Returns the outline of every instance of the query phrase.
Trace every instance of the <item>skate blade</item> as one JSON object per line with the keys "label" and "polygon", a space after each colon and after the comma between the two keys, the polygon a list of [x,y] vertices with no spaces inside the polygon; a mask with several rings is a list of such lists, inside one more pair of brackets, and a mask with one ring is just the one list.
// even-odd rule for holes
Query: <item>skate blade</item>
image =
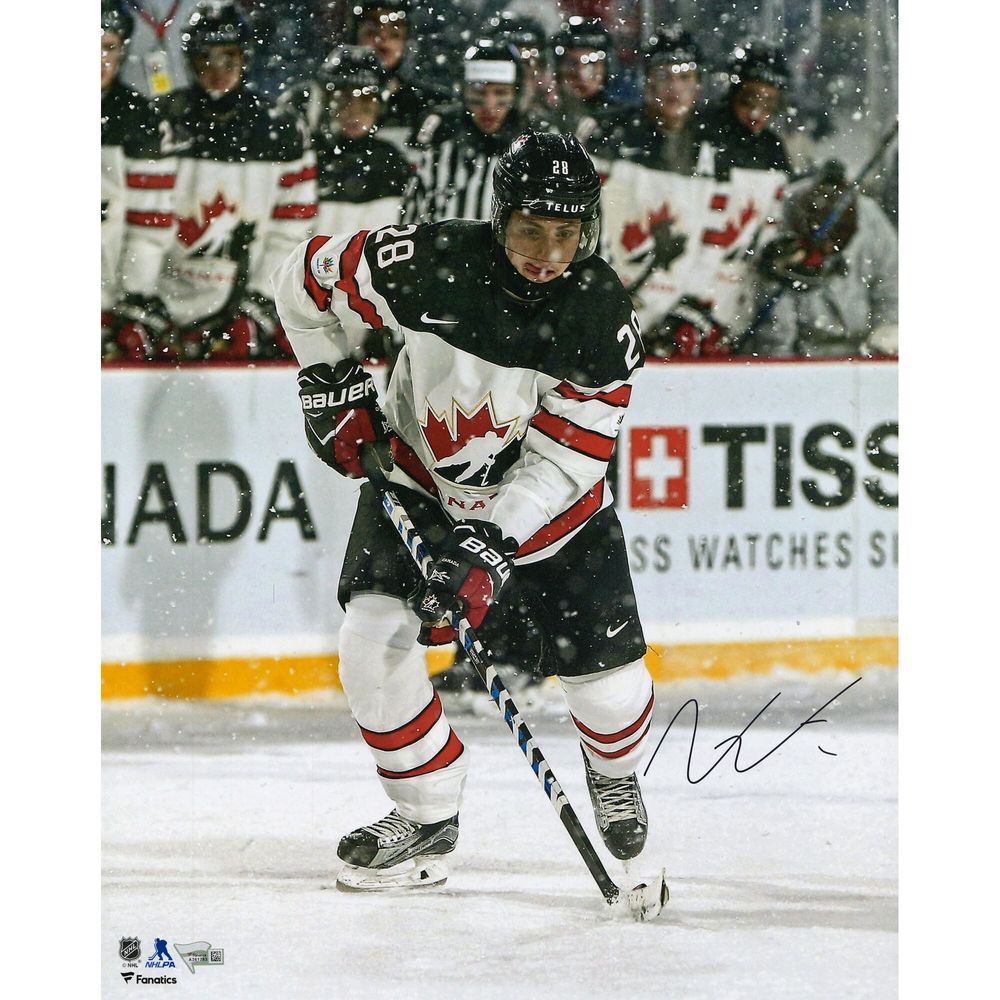
{"label": "skate blade", "polygon": [[614,910],[622,914],[626,914],[634,920],[640,922],[651,921],[659,916],[669,898],[669,890],[665,882],[665,870],[650,883],[640,883],[632,889],[622,893],[613,905]]}
{"label": "skate blade", "polygon": [[336,878],[335,888],[343,892],[375,892],[393,890],[428,888],[445,884],[449,875],[445,861],[424,858],[416,859],[385,869],[374,869],[345,865]]}

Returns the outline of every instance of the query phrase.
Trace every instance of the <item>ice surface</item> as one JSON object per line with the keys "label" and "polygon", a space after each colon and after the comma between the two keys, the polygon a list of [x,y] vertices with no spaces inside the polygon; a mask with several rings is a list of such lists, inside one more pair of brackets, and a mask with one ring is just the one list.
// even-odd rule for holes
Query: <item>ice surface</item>
{"label": "ice surface", "polygon": [[[699,784],[685,777],[692,727],[687,713],[674,725],[642,781],[650,820],[650,842],[628,877],[601,848],[610,872],[628,887],[665,866],[672,897],[659,921],[647,925],[614,920],[506,729],[493,717],[452,716],[473,758],[448,885],[403,895],[348,895],[333,891],[336,840],[349,829],[382,816],[389,808],[357,731],[338,698],[185,704],[151,700],[107,706],[104,719],[104,876],[102,958],[105,996],[122,993],[119,937],[140,936],[144,960],[157,936],[173,942],[205,941],[224,950],[224,965],[191,972],[177,959],[175,991],[219,998],[504,997],[803,998],[884,998],[896,996],[897,838],[895,671],[869,671],[854,688],[758,766],[737,774],[730,755]],[[702,711],[690,771],[698,778],[771,695],[783,695],[744,738],[740,767],[756,761],[854,677],[830,672],[810,679],[775,676],[739,683],[674,685],[659,691],[649,751],[684,700],[697,696]],[[564,716],[536,710],[532,726],[563,787],[598,843],[572,726]]]}

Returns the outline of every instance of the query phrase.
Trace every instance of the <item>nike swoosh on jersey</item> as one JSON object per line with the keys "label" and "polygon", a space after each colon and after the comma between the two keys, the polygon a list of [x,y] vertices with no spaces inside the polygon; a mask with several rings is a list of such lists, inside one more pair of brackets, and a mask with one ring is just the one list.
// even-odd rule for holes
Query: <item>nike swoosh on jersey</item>
{"label": "nike swoosh on jersey", "polygon": [[610,638],[615,636],[619,633],[625,628],[628,623],[629,619],[627,619],[617,627],[613,629],[609,626],[606,631],[606,635]]}
{"label": "nike swoosh on jersey", "polygon": [[421,322],[432,324],[441,324],[454,325],[458,323],[458,321],[451,321],[440,319],[431,318],[425,311],[421,317]]}

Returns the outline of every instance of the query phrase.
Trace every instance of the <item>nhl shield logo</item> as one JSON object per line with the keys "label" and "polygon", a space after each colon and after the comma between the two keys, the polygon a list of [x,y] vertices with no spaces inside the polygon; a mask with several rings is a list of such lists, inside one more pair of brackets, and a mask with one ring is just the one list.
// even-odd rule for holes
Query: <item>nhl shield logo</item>
{"label": "nhl shield logo", "polygon": [[136,937],[121,937],[119,947],[119,955],[122,961],[130,962],[134,961],[138,961],[141,955],[141,941]]}

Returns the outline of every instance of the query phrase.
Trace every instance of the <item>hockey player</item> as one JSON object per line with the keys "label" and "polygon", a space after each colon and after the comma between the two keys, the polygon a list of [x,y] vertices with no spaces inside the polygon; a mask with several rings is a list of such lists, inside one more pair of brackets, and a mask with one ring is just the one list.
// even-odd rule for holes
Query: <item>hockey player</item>
{"label": "hockey player", "polygon": [[[752,255],[774,233],[773,221],[780,213],[780,199],[788,177],[785,157],[776,155],[781,140],[770,132],[754,134],[721,121],[721,112],[703,112],[698,105],[700,54],[692,36],[676,28],[657,31],[644,50],[646,73],[643,110],[595,143],[595,156],[610,163],[605,192],[606,218],[604,251],[630,290],[647,335],[647,348],[658,357],[697,356],[727,353],[729,340],[751,321],[757,281]],[[741,61],[746,79],[766,71],[767,61],[761,54]]]}
{"label": "hockey player", "polygon": [[[891,355],[898,351],[898,252],[896,231],[874,199],[856,194],[838,220],[820,240],[813,236],[848,188],[842,163],[830,160],[817,176],[794,184],[784,209],[784,233],[765,247],[758,265],[766,277],[787,287],[746,347],[751,353],[768,356],[835,357]],[[775,290],[770,282],[760,291],[762,301]]]}
{"label": "hockey player", "polygon": [[300,122],[291,114],[279,112],[246,87],[245,71],[252,49],[250,30],[234,0],[224,0],[195,9],[182,40],[195,82],[191,87],[170,93],[161,102],[169,126],[166,149],[173,151],[179,160],[176,194],[177,225],[160,285],[161,295],[181,333],[181,354],[188,359],[221,356],[240,358],[263,357],[284,353],[283,338],[270,295],[268,276],[289,250],[306,236],[317,213],[315,160]]}
{"label": "hockey player", "polygon": [[407,65],[410,34],[411,0],[355,0],[353,6],[355,43],[372,49],[386,74],[386,105],[382,125],[383,138],[398,146],[408,156],[408,142],[431,108],[446,102],[451,95],[441,88],[417,83]]}
{"label": "hockey player", "polygon": [[326,97],[325,109],[312,136],[318,171],[319,213],[316,228],[322,232],[354,231],[363,224],[375,228],[399,221],[404,190],[412,172],[409,165],[396,147],[377,137],[377,127],[384,106],[383,75],[381,68],[371,51],[361,47],[343,46],[334,50],[326,59],[317,76]]}
{"label": "hockey player", "polygon": [[484,221],[490,217],[492,175],[497,159],[528,123],[517,107],[521,76],[520,54],[513,45],[493,39],[480,39],[465,52],[463,72],[463,106],[438,109],[427,116],[415,137],[414,146],[420,150],[416,173],[404,198],[404,221],[411,223],[432,222],[452,218]]}
{"label": "hockey player", "polygon": [[[413,170],[398,148],[375,135],[384,106],[384,72],[370,49],[357,46],[343,46],[333,50],[316,76],[325,96],[325,113],[320,117],[312,138],[318,168],[317,189],[320,209],[315,229],[321,232],[355,231],[362,226],[376,228],[400,221],[403,195]],[[386,331],[371,330],[365,351],[367,358],[385,359],[393,357],[395,346]]]}
{"label": "hockey player", "polygon": [[145,98],[121,84],[118,73],[133,31],[133,16],[114,0],[102,0],[101,123],[102,358],[108,360],[123,358],[148,361],[157,355],[170,327],[164,304],[156,296],[156,284],[163,255],[171,237],[173,222],[173,191],[176,180],[176,161],[161,155],[159,119]]}
{"label": "hockey player", "polygon": [[642,105],[629,116],[606,121],[604,129],[594,135],[587,149],[595,159],[611,160],[620,158],[652,168],[693,176],[705,162],[702,146],[705,141],[705,126],[700,106],[702,62],[699,45],[688,31],[676,28],[658,28],[643,47],[644,83]]}
{"label": "hockey player", "polygon": [[786,150],[780,136],[769,127],[780,106],[783,94],[789,83],[789,74],[784,54],[777,48],[755,43],[748,43],[737,47],[729,66],[730,87],[722,100],[706,115],[707,125],[719,145],[729,150],[729,165],[733,167],[791,172]]}
{"label": "hockey player", "polygon": [[[363,476],[359,448],[388,438],[394,463],[388,475],[437,559],[426,583],[380,511],[375,486],[363,485],[338,590],[347,614],[340,635],[340,675],[349,703],[394,809],[384,819],[346,835],[337,849],[342,861],[405,882],[407,875],[385,871],[403,862],[453,851],[469,752],[449,724],[428,678],[421,646],[455,641],[452,615],[462,615],[491,642],[491,607],[528,594],[546,639],[547,672],[557,674],[581,742],[587,779],[600,832],[611,853],[624,860],[638,855],[646,839],[647,819],[635,773],[650,728],[653,694],[622,533],[605,475],[643,351],[637,320],[618,278],[595,252],[600,224],[600,181],[591,161],[575,138],[529,131],[516,139],[497,164],[490,222],[450,221],[315,238],[295,250],[275,276],[275,301],[302,369],[298,378],[307,438],[318,457],[345,476]],[[381,409],[369,375],[350,356],[367,323],[394,327],[405,340]]]}
{"label": "hockey player", "polygon": [[625,113],[625,106],[609,97],[607,91],[615,45],[611,33],[599,18],[574,15],[561,25],[560,31],[551,39],[558,98],[558,109],[551,120],[562,132],[575,134],[585,145],[592,133],[605,127]]}
{"label": "hockey player", "polygon": [[521,58],[521,84],[518,106],[522,113],[544,119],[551,119],[557,102],[555,85],[547,65],[548,44],[544,27],[540,21],[504,10],[489,18],[484,27],[484,35],[515,46]]}

